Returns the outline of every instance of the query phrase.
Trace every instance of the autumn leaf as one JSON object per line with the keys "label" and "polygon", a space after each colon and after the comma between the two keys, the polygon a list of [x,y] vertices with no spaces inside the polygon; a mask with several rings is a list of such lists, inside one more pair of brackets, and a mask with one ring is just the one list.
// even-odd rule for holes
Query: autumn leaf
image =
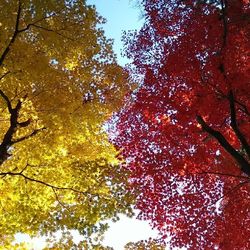
{"label": "autumn leaf", "polygon": [[166,242],[171,248],[206,249],[250,249],[248,227],[249,219],[250,135],[249,124],[250,96],[249,79],[250,75],[249,54],[250,47],[249,24],[250,7],[248,2],[239,0],[225,1],[192,1],[144,0],[140,1],[145,11],[145,23],[141,30],[125,37],[126,55],[134,61],[129,69],[132,79],[141,79],[140,88],[136,89],[116,118],[117,136],[112,137],[113,143],[121,153],[119,157],[127,162],[126,168],[130,171],[130,189],[132,193],[137,193],[136,206],[141,212],[139,216],[142,219],[149,219],[154,227],[158,228]]}
{"label": "autumn leaf", "polygon": [[115,157],[117,153],[114,146],[110,144],[103,123],[120,107],[123,95],[128,91],[127,76],[121,67],[117,64],[110,40],[106,39],[100,25],[104,21],[96,12],[94,7],[89,6],[83,1],[38,1],[20,0],[10,1],[0,0],[0,39],[1,43],[0,54],[0,179],[1,204],[0,209],[0,246],[6,248],[11,244],[12,238],[17,232],[26,233],[31,236],[54,233],[58,230],[78,230],[89,239],[90,234],[105,231],[97,224],[103,220],[115,216],[120,212],[131,213],[130,205],[132,198],[124,187],[127,183],[126,174]]}

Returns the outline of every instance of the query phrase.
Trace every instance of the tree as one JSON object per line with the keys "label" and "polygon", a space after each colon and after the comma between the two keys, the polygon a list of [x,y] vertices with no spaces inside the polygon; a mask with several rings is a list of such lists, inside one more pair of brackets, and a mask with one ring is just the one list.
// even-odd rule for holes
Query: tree
{"label": "tree", "polygon": [[208,1],[142,0],[145,11],[145,23],[142,29],[136,33],[130,32],[125,39],[127,55],[134,61],[130,68],[133,79],[140,80],[140,88],[132,93],[131,97],[127,98],[126,104],[117,116],[117,136],[112,140],[121,153],[120,157],[127,161],[126,169],[130,172],[130,191],[137,193],[136,207],[141,210],[140,219],[151,219],[153,226],[161,231],[162,237],[172,247],[194,249],[250,249],[249,217],[250,195],[249,183],[250,171],[250,132],[249,128],[250,90],[249,80],[250,74],[249,56],[250,42],[250,8],[249,1],[234,0]]}
{"label": "tree", "polygon": [[161,243],[160,240],[153,239],[149,238],[148,240],[143,240],[133,243],[135,242],[131,242],[127,244],[126,244],[124,249],[127,250],[164,250],[165,248],[164,244]]}
{"label": "tree", "polygon": [[0,0],[0,13],[1,44],[0,53],[0,152],[0,191],[1,195],[0,208],[0,245],[6,248],[18,231],[33,236],[40,234],[48,234],[61,230],[77,229],[88,238],[90,234],[106,229],[105,225],[97,225],[101,220],[117,216],[119,212],[131,213],[130,204],[131,198],[124,188],[126,184],[126,175],[115,158],[116,152],[113,146],[109,143],[103,124],[113,111],[119,107],[121,98],[128,89],[127,80],[122,68],[117,65],[115,56],[112,51],[112,41],[105,38],[103,30],[98,26],[105,21],[96,12],[94,7],[86,5],[85,1],[18,0],[12,1]]}

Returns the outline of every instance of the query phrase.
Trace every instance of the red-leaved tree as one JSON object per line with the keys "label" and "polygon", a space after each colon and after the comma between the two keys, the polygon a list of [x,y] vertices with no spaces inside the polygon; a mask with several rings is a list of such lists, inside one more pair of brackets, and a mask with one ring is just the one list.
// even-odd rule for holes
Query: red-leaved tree
{"label": "red-leaved tree", "polygon": [[153,226],[160,230],[162,237],[172,247],[194,249],[250,249],[250,98],[250,5],[248,0],[142,0],[141,2],[145,9],[145,24],[139,32],[127,34],[126,38],[127,54],[133,61],[131,68],[135,80],[140,79],[140,88],[134,92],[118,115],[116,126],[118,132],[113,139],[114,144],[121,150],[121,155],[126,161],[126,167],[130,173],[131,192],[138,194],[136,207],[141,211],[140,218],[151,220]]}

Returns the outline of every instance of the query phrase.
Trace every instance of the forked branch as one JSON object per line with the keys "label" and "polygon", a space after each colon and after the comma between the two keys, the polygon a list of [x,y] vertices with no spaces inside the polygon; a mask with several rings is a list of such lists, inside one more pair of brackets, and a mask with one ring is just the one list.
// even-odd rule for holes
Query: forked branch
{"label": "forked branch", "polygon": [[234,158],[239,165],[242,171],[249,176],[250,176],[250,163],[233,147],[220,132],[214,129],[207,124],[201,116],[197,115],[197,122],[201,125],[202,129],[216,139],[223,148]]}
{"label": "forked branch", "polygon": [[245,137],[238,127],[236,113],[234,97],[233,92],[234,91],[230,90],[229,95],[230,109],[231,126],[240,142],[241,142],[242,147],[246,152],[249,159],[250,159],[250,146],[247,141]]}
{"label": "forked branch", "polygon": [[47,183],[47,182],[30,177],[24,174],[23,175],[23,170],[20,172],[0,172],[0,176],[4,176],[3,177],[8,175],[13,176],[19,176],[29,181],[38,183],[50,188],[52,188],[54,190],[66,190],[81,194],[89,194],[88,192],[82,191],[69,187],[64,187],[56,186],[52,184]]}
{"label": "forked branch", "polygon": [[209,171],[203,171],[198,174],[205,174],[214,175],[227,177],[231,177],[239,179],[242,179],[249,180],[250,183],[250,178],[246,176],[237,175],[226,173],[217,172]]}
{"label": "forked branch", "polygon": [[[23,101],[19,100],[14,108],[10,100],[6,94],[0,89],[0,97],[2,97],[5,101],[10,115],[10,119],[9,123],[10,123],[9,127],[3,137],[2,141],[0,145],[0,166],[9,156],[8,151],[10,147],[14,144],[25,140],[36,135],[36,134],[45,129],[44,127],[42,128],[36,129],[34,130],[29,134],[14,140],[13,138],[15,133],[19,127],[26,127],[30,125],[31,120],[29,119],[23,122],[18,122],[19,117],[19,113],[22,106],[22,102]],[[23,97],[26,98],[27,96]]]}
{"label": "forked branch", "polygon": [[219,200],[225,199],[224,198],[229,196],[231,194],[239,189],[246,184],[249,184],[250,183],[248,179],[247,181],[241,182],[232,188],[227,192],[222,195],[214,202],[209,206],[216,204]]}
{"label": "forked branch", "polygon": [[9,51],[12,44],[14,43],[19,32],[18,28],[19,28],[20,17],[21,13],[21,1],[19,0],[18,2],[18,6],[16,20],[14,32],[7,46],[0,57],[0,66],[2,65]]}

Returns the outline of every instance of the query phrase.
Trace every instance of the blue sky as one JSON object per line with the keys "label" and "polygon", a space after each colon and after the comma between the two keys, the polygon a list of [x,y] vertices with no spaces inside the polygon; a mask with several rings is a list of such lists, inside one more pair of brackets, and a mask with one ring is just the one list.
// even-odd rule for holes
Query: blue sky
{"label": "blue sky", "polygon": [[132,30],[139,29],[143,23],[143,20],[141,12],[136,3],[138,0],[87,0],[87,4],[92,4],[96,6],[97,10],[107,21],[107,22],[103,27],[105,31],[106,37],[114,39],[114,50],[117,55],[119,64],[124,65],[129,61],[125,58],[121,57],[120,53],[122,49],[123,45],[121,40],[122,32],[125,30]]}

